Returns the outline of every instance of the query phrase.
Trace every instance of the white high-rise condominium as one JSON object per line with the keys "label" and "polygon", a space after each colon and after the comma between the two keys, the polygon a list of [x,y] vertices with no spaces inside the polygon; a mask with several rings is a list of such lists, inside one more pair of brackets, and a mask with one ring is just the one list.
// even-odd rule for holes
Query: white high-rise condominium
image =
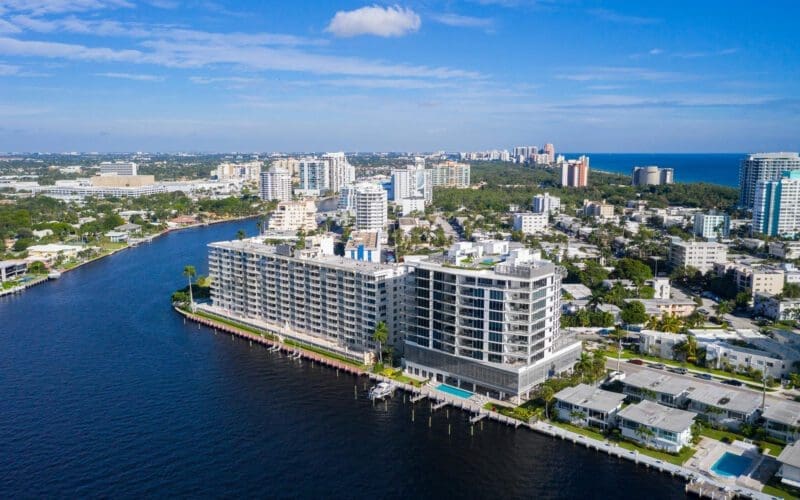
{"label": "white high-rise condominium", "polygon": [[355,170],[353,166],[349,164],[348,160],[343,152],[337,152],[333,153],[327,153],[321,158],[329,163],[328,171],[329,175],[328,188],[332,193],[339,193],[342,187],[350,184],[355,181]]}
{"label": "white high-rise condominium", "polygon": [[404,313],[406,270],[404,266],[385,265],[353,260],[324,254],[320,248],[294,249],[287,245],[272,246],[248,239],[213,243],[209,244],[209,272],[212,284],[211,289],[212,309],[215,313],[238,319],[258,322],[286,337],[329,350],[364,363],[371,363],[378,346],[372,338],[376,325],[383,321],[389,328],[389,344],[400,343]]}
{"label": "white high-rise condominium", "polygon": [[291,200],[292,195],[291,190],[291,175],[289,171],[285,169],[272,166],[270,170],[261,173],[260,194],[261,199],[269,201],[273,200],[284,201]]}
{"label": "white high-rise condominium", "polygon": [[648,166],[644,167],[638,166],[634,166],[632,173],[632,185],[636,186],[672,184],[674,181],[674,169],[670,168],[661,168],[657,166]]}
{"label": "white high-rise condominium", "polygon": [[708,239],[728,238],[730,231],[730,217],[726,214],[713,211],[709,213],[699,213],[694,215],[693,231],[694,235]]}
{"label": "white high-rise condominium", "polygon": [[137,164],[133,162],[116,161],[118,162],[102,162],[100,165],[100,175],[106,175],[135,176],[137,175]]}
{"label": "white high-rise condominium", "polygon": [[387,223],[388,218],[387,211],[388,207],[387,200],[387,192],[380,186],[369,183],[362,183],[355,186],[355,197],[354,195],[355,208],[356,228],[359,230],[367,230],[384,229]]}
{"label": "white high-rise condominium", "polygon": [[785,236],[792,237],[800,233],[800,170],[787,171],[779,180],[759,181],[756,185],[753,212],[753,232],[771,236]]}
{"label": "white high-rise condominium", "polygon": [[777,153],[763,153],[751,154],[741,162],[739,178],[740,188],[740,206],[752,209],[755,201],[756,184],[761,181],[779,180],[784,171],[800,170],[800,155],[796,152],[779,152]]}
{"label": "white high-rise condominium", "polygon": [[570,370],[580,357],[581,343],[560,334],[560,305],[561,281],[565,271],[548,261],[541,260],[539,253],[506,241],[486,241],[478,243],[458,242],[446,254],[415,262],[415,287],[412,304],[407,315],[405,350],[405,369],[408,374],[430,379],[500,399],[526,400],[531,390],[549,378]]}
{"label": "white high-rise condominium", "polygon": [[411,198],[422,198],[427,205],[432,199],[432,174],[431,170],[417,167],[418,166],[409,166],[404,169],[392,170],[391,183],[394,203],[402,203],[403,200]]}
{"label": "white high-rise condominium", "polygon": [[308,194],[322,194],[327,193],[330,189],[329,181],[330,181],[330,161],[314,158],[303,158],[298,161],[299,181],[299,189]]}

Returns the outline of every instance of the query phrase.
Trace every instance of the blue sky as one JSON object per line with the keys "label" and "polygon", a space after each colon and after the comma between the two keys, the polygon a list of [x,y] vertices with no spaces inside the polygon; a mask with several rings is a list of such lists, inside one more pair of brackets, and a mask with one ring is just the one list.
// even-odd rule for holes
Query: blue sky
{"label": "blue sky", "polygon": [[622,152],[738,152],[800,149],[800,37],[796,32],[800,3],[793,1],[675,1],[671,2],[478,0],[461,1],[411,0],[407,2],[134,0],[1,0],[0,5],[0,151],[303,151],[316,150],[381,151],[469,150],[553,142],[561,151]]}

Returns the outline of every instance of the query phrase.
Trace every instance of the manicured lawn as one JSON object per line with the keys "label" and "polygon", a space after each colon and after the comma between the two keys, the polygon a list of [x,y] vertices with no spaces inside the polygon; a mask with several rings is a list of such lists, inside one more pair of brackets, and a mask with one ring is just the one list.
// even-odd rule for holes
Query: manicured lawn
{"label": "manicured lawn", "polygon": [[413,385],[416,387],[421,387],[425,382],[408,376],[403,373],[401,369],[387,368],[381,371],[381,375],[389,377],[399,382]]}
{"label": "manicured lawn", "polygon": [[[721,441],[726,438],[731,441],[738,440],[742,441],[746,439],[750,439],[744,436],[730,431],[715,429],[704,426],[702,426],[698,433],[702,436]],[[760,441],[756,439],[751,439],[752,441],[757,443],[767,449],[772,456],[778,456],[784,447],[784,445],[782,445],[766,441]]]}
{"label": "manicured lawn", "polygon": [[800,500],[800,490],[789,487],[781,483],[779,478],[773,476],[762,490],[763,493],[777,497],[781,497],[787,500]]}
{"label": "manicured lawn", "polygon": [[679,454],[675,455],[643,447],[629,441],[623,440],[616,440],[606,436],[596,431],[562,422],[556,421],[550,421],[553,425],[602,441],[608,440],[613,443],[622,448],[633,451],[638,451],[640,454],[645,455],[676,465],[681,465],[693,456],[696,450],[690,447],[685,447]]}
{"label": "manicured lawn", "polygon": [[491,411],[495,411],[505,416],[519,420],[526,423],[535,415],[534,411],[520,406],[514,407],[499,405],[489,402],[484,405],[484,409],[487,409]]}

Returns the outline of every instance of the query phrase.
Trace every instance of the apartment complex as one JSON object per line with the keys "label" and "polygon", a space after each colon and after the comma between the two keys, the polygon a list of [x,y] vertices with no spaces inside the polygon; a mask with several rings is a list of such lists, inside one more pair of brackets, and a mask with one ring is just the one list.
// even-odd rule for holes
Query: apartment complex
{"label": "apartment complex", "polygon": [[570,370],[580,356],[581,344],[561,335],[559,330],[560,308],[560,290],[563,270],[550,262],[541,260],[539,253],[505,241],[487,241],[478,243],[456,243],[445,255],[433,256],[410,263],[415,267],[415,286],[408,317],[405,344],[406,372],[503,399],[507,397],[518,400],[526,397],[530,390],[548,378]]}
{"label": "apartment complex", "polygon": [[634,166],[632,173],[632,185],[637,186],[673,184],[674,180],[674,170],[671,168],[661,168],[657,166]]}
{"label": "apartment complex", "polygon": [[699,213],[694,215],[693,224],[693,235],[707,239],[718,239],[730,237],[730,217],[726,214],[714,211],[707,213]]}
{"label": "apartment complex", "polygon": [[586,216],[602,218],[610,218],[614,217],[614,205],[606,203],[604,199],[602,202],[597,202],[586,200],[583,201],[583,212]]}
{"label": "apartment complex", "polygon": [[588,185],[589,165],[589,157],[585,156],[581,156],[578,160],[572,160],[562,163],[562,187],[585,187]]}
{"label": "apartment complex", "polygon": [[672,240],[670,247],[669,256],[670,264],[675,268],[681,268],[692,267],[703,273],[710,271],[713,267],[715,263],[727,261],[727,246],[716,242],[683,241],[677,238]]}
{"label": "apartment complex", "polygon": [[275,210],[271,215],[268,223],[269,229],[273,231],[313,231],[317,229],[316,216],[316,206],[314,202],[310,200],[302,200],[298,201],[285,201],[278,204]]}
{"label": "apartment complex", "polygon": [[402,169],[393,170],[391,174],[392,198],[394,202],[399,204],[408,199],[422,199],[427,205],[432,199],[432,170],[412,165]]}
{"label": "apartment complex", "polygon": [[299,191],[303,194],[316,196],[327,193],[330,188],[330,173],[329,162],[318,158],[303,158],[298,160]]}
{"label": "apartment complex", "polygon": [[513,217],[513,229],[516,231],[520,231],[527,235],[531,235],[539,233],[546,230],[548,225],[548,217],[547,213],[516,213]]}
{"label": "apartment complex", "polygon": [[215,172],[216,178],[220,180],[258,181],[260,177],[262,163],[258,161],[252,161],[254,162],[238,163],[221,163],[217,168]]}
{"label": "apartment complex", "polygon": [[260,188],[260,199],[269,201],[273,200],[284,201],[288,201],[292,199],[291,179],[291,175],[289,171],[285,169],[273,166],[267,171],[261,173]]}
{"label": "apartment complex", "polygon": [[396,344],[400,339],[404,306],[406,270],[403,266],[390,266],[326,255],[318,248],[298,250],[288,245],[271,246],[252,240],[210,243],[209,248],[209,272],[211,279],[212,311],[265,327],[283,336],[322,347],[362,362],[371,362],[377,346],[372,337],[377,323],[385,322],[389,330],[389,343]]}
{"label": "apartment complex", "polygon": [[446,161],[432,166],[431,170],[431,183],[432,187],[467,188],[470,186],[470,165],[465,163],[461,163],[453,161]]}
{"label": "apartment complex", "polygon": [[379,230],[384,229],[388,221],[388,211],[387,192],[381,186],[369,183],[362,183],[355,186],[354,199],[354,206],[356,222],[356,228],[359,230]]}
{"label": "apartment complex", "polygon": [[739,178],[740,188],[740,205],[746,208],[752,208],[755,202],[756,194],[756,186],[759,181],[768,181],[779,180],[784,171],[800,170],[800,155],[796,152],[780,152],[778,153],[765,153],[751,154],[741,162]]}
{"label": "apartment complex", "polygon": [[753,210],[753,232],[772,236],[794,236],[800,232],[800,170],[786,171],[779,180],[761,180],[756,183]]}

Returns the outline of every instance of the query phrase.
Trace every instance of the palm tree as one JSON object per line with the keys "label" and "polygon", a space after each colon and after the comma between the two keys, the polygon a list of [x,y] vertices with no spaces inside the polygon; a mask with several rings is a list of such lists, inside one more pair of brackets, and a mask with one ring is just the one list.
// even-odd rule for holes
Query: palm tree
{"label": "palm tree", "polygon": [[672,333],[679,333],[683,325],[681,319],[674,314],[667,314],[662,317],[661,324],[660,326],[662,331]]}
{"label": "palm tree", "polygon": [[733,307],[730,301],[723,301],[713,306],[717,314],[717,315],[720,320],[723,315],[731,313],[733,309]]}
{"label": "palm tree", "polygon": [[193,300],[193,295],[192,282],[197,273],[195,267],[191,265],[184,266],[183,275],[188,278],[189,286],[190,307],[194,312],[195,308]]}
{"label": "palm tree", "polygon": [[549,406],[555,395],[554,389],[548,385],[543,385],[540,390],[540,396],[544,403],[546,417],[549,421]]}
{"label": "palm tree", "polygon": [[376,326],[373,335],[373,340],[378,343],[379,359],[380,364],[383,364],[382,357],[382,346],[388,339],[388,328],[384,321],[380,321]]}
{"label": "palm tree", "polygon": [[239,229],[236,234],[237,239],[239,240],[243,240],[246,236],[245,230]]}

